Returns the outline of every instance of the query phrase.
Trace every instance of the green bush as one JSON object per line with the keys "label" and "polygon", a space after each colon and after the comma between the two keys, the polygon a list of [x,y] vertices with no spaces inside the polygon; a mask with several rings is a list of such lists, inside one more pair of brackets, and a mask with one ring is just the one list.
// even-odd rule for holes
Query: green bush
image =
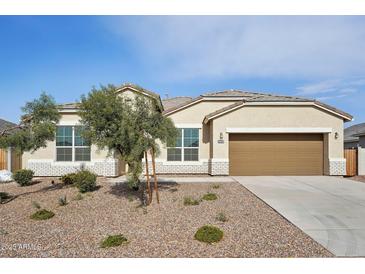
{"label": "green bush", "polygon": [[216,194],[212,193],[208,193],[206,194],[201,198],[204,200],[210,201],[215,200],[218,198]]}
{"label": "green bush", "polygon": [[31,219],[36,220],[44,220],[52,218],[55,214],[51,211],[45,210],[47,209],[43,209],[41,210],[40,210],[31,215]]}
{"label": "green bush", "polygon": [[200,228],[199,228],[194,237],[198,240],[202,242],[211,243],[219,242],[223,237],[223,231],[216,227],[210,225],[206,225]]}
{"label": "green bush", "polygon": [[226,222],[228,221],[228,217],[222,212],[221,212],[216,216],[216,220],[222,222]]}
{"label": "green bush", "polygon": [[75,179],[76,173],[70,173],[66,174],[62,176],[61,176],[60,180],[66,185],[71,185],[75,183]]}
{"label": "green bush", "polygon": [[214,189],[219,189],[220,187],[220,185],[218,184],[213,184],[212,187]]}
{"label": "green bush", "polygon": [[185,197],[184,200],[184,204],[185,206],[194,205],[199,205],[200,201],[191,197]]}
{"label": "green bush", "polygon": [[12,176],[13,180],[17,182],[20,186],[27,186],[31,185],[34,172],[31,170],[26,169],[22,169],[14,172]]}
{"label": "green bush", "polygon": [[103,248],[119,246],[123,244],[128,242],[127,238],[120,234],[118,235],[113,235],[109,236],[101,242],[101,247]]}
{"label": "green bush", "polygon": [[89,171],[85,170],[81,170],[75,174],[75,185],[79,190],[82,193],[88,192],[92,191],[96,189],[96,183],[97,175]]}

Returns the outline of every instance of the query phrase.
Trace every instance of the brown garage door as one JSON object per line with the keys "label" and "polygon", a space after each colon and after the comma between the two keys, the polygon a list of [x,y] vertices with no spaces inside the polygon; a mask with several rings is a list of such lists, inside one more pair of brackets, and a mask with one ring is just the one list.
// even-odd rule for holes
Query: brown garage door
{"label": "brown garage door", "polygon": [[229,139],[229,163],[230,175],[323,175],[323,134],[230,134]]}

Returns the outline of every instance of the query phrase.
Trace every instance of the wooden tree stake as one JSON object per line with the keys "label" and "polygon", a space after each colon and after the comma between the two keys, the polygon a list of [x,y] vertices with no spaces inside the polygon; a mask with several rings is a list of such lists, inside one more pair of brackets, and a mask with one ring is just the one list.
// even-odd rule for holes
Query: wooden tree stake
{"label": "wooden tree stake", "polygon": [[147,151],[145,151],[145,155],[146,169],[146,177],[147,185],[148,199],[147,204],[149,205],[152,201],[152,194],[150,184],[150,180],[149,171],[148,160],[147,155],[148,155]]}
{"label": "wooden tree stake", "polygon": [[156,196],[158,204],[159,204],[159,197],[158,188],[156,172],[155,167],[155,151],[156,150],[152,149],[152,165],[153,169],[154,185],[154,189],[156,193]]}

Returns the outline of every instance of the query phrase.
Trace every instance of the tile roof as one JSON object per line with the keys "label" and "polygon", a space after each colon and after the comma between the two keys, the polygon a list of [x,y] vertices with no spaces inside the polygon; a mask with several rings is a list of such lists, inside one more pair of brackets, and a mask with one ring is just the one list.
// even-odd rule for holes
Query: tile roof
{"label": "tile roof", "polygon": [[180,97],[176,97],[165,99],[162,100],[162,103],[165,110],[169,110],[169,109],[173,108],[182,104],[185,104],[192,101],[192,97],[182,96],[178,96]]}
{"label": "tile roof", "polygon": [[[145,89],[135,84],[128,83],[122,85],[119,89],[126,87],[130,87],[139,90],[157,98],[161,103],[164,109],[163,113],[166,114],[187,106],[192,103],[197,102],[203,99],[208,98],[226,98],[230,97],[236,100],[242,99],[242,101],[249,102],[312,102],[319,107],[322,107],[339,114],[345,117],[350,120],[353,119],[351,115],[345,112],[326,104],[316,100],[307,98],[293,96],[279,95],[267,93],[238,90],[233,89],[221,91],[204,93],[203,95],[194,98],[185,96],[171,98],[162,100],[158,94],[151,91]],[[78,107],[78,103],[69,103],[65,104],[59,105],[60,108],[65,109],[74,109]],[[205,117],[211,117],[222,112],[227,111],[230,107],[235,108],[235,103],[227,107],[209,114]]]}
{"label": "tile roof", "polygon": [[74,109],[78,108],[79,104],[80,103],[63,103],[65,104],[60,104],[59,103],[58,108],[65,109]]}
{"label": "tile roof", "polygon": [[230,89],[232,90],[228,90],[216,92],[212,92],[206,93],[201,96],[206,97],[239,97],[245,100],[250,101],[289,101],[287,102],[294,101],[315,101],[310,99],[299,97],[278,95],[266,93],[248,91],[236,90]]}
{"label": "tile roof", "polygon": [[123,83],[125,84],[121,84],[123,85],[117,88],[119,90],[125,88],[133,88],[143,92],[159,99],[160,99],[160,95],[159,94],[146,89],[138,85],[131,83]]}
{"label": "tile roof", "polygon": [[[157,99],[158,102],[161,108],[162,105],[163,107],[161,99],[159,94],[143,88],[135,84],[131,83],[125,83],[118,87],[116,88],[117,92],[125,88],[132,88],[139,91],[147,94]],[[71,102],[73,103],[69,103],[59,104],[58,107],[62,109],[77,109],[79,105],[79,103],[77,102]]]}
{"label": "tile roof", "polygon": [[0,132],[8,128],[16,126],[16,124],[2,119],[0,119]]}
{"label": "tile roof", "polygon": [[169,109],[165,109],[163,112],[163,114],[165,114],[169,113],[173,111],[181,108],[187,106],[192,103],[197,102],[203,99],[202,95],[194,98],[189,101],[183,102],[174,106],[170,107]]}
{"label": "tile roof", "polygon": [[362,123],[358,124],[348,127],[344,129],[344,139],[346,142],[353,141],[358,141],[359,138],[355,135],[362,134],[364,134],[365,136],[365,123]]}
{"label": "tile roof", "polygon": [[319,106],[321,106],[328,109],[333,111],[334,112],[338,113],[346,117],[350,120],[352,120],[353,116],[350,114],[339,109],[324,103],[316,100],[314,100],[315,104]]}
{"label": "tile roof", "polygon": [[204,122],[208,121],[211,118],[217,115],[240,106],[243,106],[245,102],[246,101],[242,100],[222,108],[206,115],[204,119]]}
{"label": "tile roof", "polygon": [[[206,93],[202,97],[236,97],[241,98],[245,102],[313,102],[315,105],[320,106],[340,114],[351,120],[353,117],[349,114],[331,106],[316,100],[301,97],[289,96],[278,95],[266,93],[260,93],[247,91],[235,90],[225,90],[225,91]],[[237,104],[233,104],[222,109],[209,114],[204,119],[208,119],[220,113],[223,113],[231,108],[235,108]],[[242,105],[242,102],[238,103]]]}

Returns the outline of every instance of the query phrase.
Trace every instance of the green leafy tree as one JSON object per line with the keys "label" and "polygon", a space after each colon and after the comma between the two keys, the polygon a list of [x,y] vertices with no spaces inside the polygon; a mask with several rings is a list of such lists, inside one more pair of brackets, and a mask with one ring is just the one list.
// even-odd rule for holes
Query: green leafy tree
{"label": "green leafy tree", "polygon": [[57,106],[52,97],[44,93],[42,93],[39,98],[31,102],[27,102],[22,109],[23,114],[19,124],[13,127],[9,127],[1,131],[0,132],[0,148],[14,147],[20,153],[26,151],[34,151],[42,147],[46,147],[47,141],[52,141],[55,137],[56,125],[59,121],[60,115],[57,109]]}
{"label": "green leafy tree", "polygon": [[136,95],[134,99],[126,98],[117,94],[117,88],[111,84],[107,86],[103,86],[99,89],[94,88],[87,96],[82,96],[79,110],[79,114],[84,127],[83,136],[95,144],[101,149],[107,148],[111,154],[116,151],[120,158],[128,164],[128,182],[131,187],[138,187],[139,182],[139,178],[142,172],[142,160],[146,151],[152,150],[157,154],[159,151],[159,141],[163,144],[174,142],[178,133],[172,121],[161,113],[156,101],[152,99],[150,100],[141,95]]}

